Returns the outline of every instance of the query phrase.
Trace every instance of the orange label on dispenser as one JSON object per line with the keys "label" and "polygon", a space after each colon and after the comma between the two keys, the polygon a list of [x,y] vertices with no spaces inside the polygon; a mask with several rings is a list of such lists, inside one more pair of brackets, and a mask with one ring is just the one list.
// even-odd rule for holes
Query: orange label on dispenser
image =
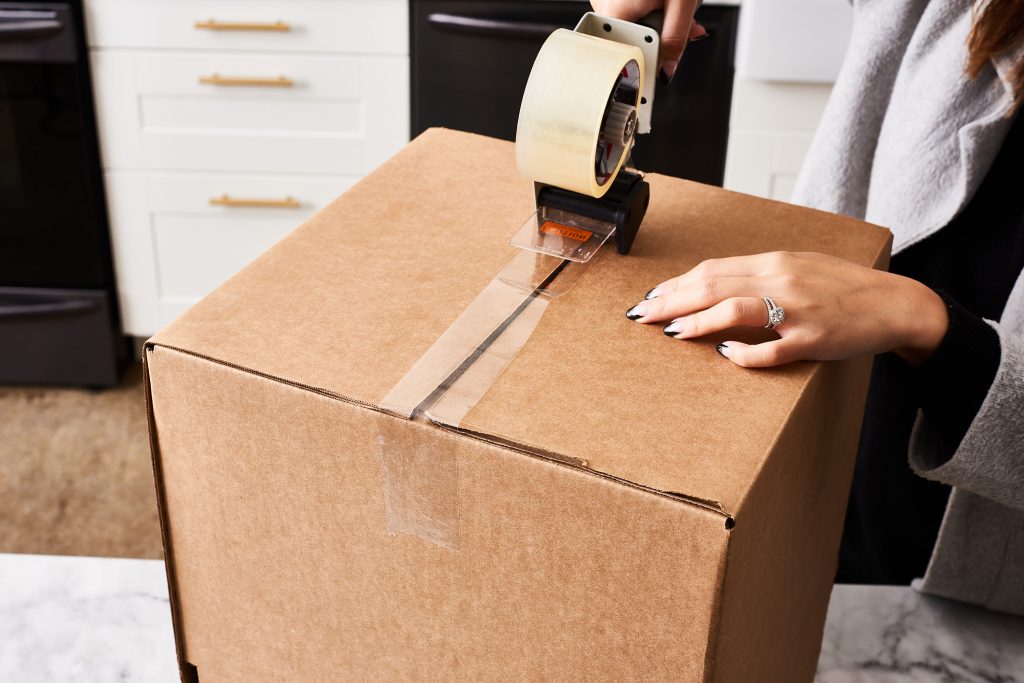
{"label": "orange label on dispenser", "polygon": [[574,240],[581,242],[585,242],[589,240],[593,233],[589,231],[578,228],[571,227],[549,221],[545,221],[540,227],[539,230],[544,233],[551,234]]}

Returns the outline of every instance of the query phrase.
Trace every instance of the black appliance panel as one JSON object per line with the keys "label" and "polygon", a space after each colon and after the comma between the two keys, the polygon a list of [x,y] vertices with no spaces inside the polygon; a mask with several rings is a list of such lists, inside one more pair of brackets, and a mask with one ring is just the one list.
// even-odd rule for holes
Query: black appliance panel
{"label": "black appliance panel", "polygon": [[84,287],[107,287],[112,278],[89,83],[83,49],[76,31],[71,5],[60,3],[0,3],[0,279],[5,286]]}
{"label": "black appliance panel", "polygon": [[119,325],[87,53],[81,0],[46,2],[0,0],[0,383],[109,386],[117,383],[129,349]]}
{"label": "black appliance panel", "polygon": [[0,383],[31,384],[66,384],[99,387],[116,383],[119,372],[119,358],[111,351],[123,342],[111,324],[112,313],[107,292],[103,290],[16,288],[0,288]]}
{"label": "black appliance panel", "polygon": [[[590,7],[588,2],[453,0],[411,0],[412,108],[412,135],[417,135],[429,127],[442,126],[514,141],[520,101],[536,54],[551,31],[558,27],[572,28]],[[651,134],[639,136],[632,156],[637,168],[721,186],[727,145],[738,7],[706,6],[698,10],[697,18],[708,30],[710,38],[689,45],[673,83],[656,85]]]}

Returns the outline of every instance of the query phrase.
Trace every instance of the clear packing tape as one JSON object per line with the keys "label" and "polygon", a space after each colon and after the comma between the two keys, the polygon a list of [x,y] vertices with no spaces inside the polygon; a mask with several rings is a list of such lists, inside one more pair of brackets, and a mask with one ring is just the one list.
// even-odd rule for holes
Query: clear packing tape
{"label": "clear packing tape", "polygon": [[448,549],[458,549],[458,471],[456,450],[436,447],[435,441],[419,438],[418,430],[397,417],[458,428],[463,418],[478,403],[533,333],[550,301],[569,290],[593,262],[580,263],[529,251],[519,251],[379,403],[387,413],[378,416],[378,437],[384,493],[386,529],[392,534],[411,534]]}
{"label": "clear packing tape", "polygon": [[559,28],[546,40],[534,64],[522,101],[516,135],[516,163],[521,174],[535,181],[594,197],[602,197],[629,155],[630,144],[613,141],[611,136],[602,137],[608,117],[613,117],[610,101],[617,88],[629,88],[634,106],[644,87],[643,54],[640,48]]}
{"label": "clear packing tape", "polygon": [[457,427],[468,412],[482,397],[532,334],[550,300],[566,292],[586,270],[589,265],[529,251],[518,251],[514,257],[480,293],[380,402],[381,409],[405,418],[424,417],[434,422]]}

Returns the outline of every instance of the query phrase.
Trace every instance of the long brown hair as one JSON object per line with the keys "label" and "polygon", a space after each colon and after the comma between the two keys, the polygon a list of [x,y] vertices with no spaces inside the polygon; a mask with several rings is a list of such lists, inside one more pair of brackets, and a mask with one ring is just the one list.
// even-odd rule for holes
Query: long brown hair
{"label": "long brown hair", "polygon": [[[973,78],[977,77],[991,58],[1004,54],[1014,49],[1024,41],[1024,0],[990,0],[986,3],[982,0],[975,4],[975,10],[984,5],[980,12],[976,14],[968,40],[969,57],[966,72]],[[1015,107],[1019,106],[1024,96],[1024,59],[1013,66],[1010,76],[1014,89]]]}

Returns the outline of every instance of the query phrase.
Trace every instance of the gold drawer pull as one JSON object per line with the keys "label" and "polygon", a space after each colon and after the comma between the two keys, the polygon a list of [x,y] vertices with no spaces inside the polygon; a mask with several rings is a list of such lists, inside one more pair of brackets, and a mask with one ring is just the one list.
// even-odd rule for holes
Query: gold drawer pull
{"label": "gold drawer pull", "polygon": [[220,196],[210,198],[209,204],[215,206],[238,207],[284,208],[300,208],[300,202],[289,195],[281,199],[245,198],[234,198],[225,193]]}
{"label": "gold drawer pull", "polygon": [[222,76],[215,73],[208,75],[200,76],[198,80],[200,84],[224,86],[274,87],[290,87],[294,86],[294,80],[282,75],[275,78],[249,77],[234,77]]}
{"label": "gold drawer pull", "polygon": [[196,21],[194,25],[195,29],[222,31],[258,31],[287,32],[291,30],[290,25],[280,20],[273,22],[264,23],[254,22],[224,22],[211,18],[204,21]]}

